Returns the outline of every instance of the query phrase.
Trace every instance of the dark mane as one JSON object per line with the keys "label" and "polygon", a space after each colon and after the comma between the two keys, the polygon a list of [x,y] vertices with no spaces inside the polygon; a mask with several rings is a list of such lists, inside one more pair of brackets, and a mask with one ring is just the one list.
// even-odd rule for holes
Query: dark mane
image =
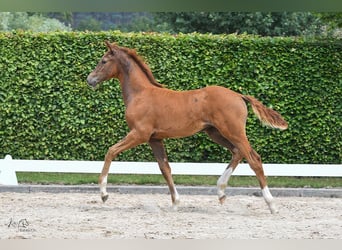
{"label": "dark mane", "polygon": [[126,48],[124,47],[120,47],[120,50],[126,53],[130,58],[134,60],[134,61],[141,69],[145,74],[150,82],[152,84],[158,87],[162,88],[163,86],[163,85],[157,82],[154,77],[150,69],[140,56],[138,56],[135,50]]}

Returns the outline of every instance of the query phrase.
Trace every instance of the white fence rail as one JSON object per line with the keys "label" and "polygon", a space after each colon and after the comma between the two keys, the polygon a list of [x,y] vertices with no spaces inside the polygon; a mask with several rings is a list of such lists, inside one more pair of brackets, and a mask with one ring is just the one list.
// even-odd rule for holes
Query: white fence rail
{"label": "white fence rail", "polygon": [[[4,159],[0,159],[0,184],[7,185],[18,185],[16,172],[47,172],[70,173],[100,173],[103,165],[103,161],[73,161],[51,160],[12,160],[11,156],[7,155]],[[342,165],[299,164],[263,164],[266,176],[296,176],[319,177],[342,177]],[[170,163],[173,175],[221,175],[227,166],[225,163]],[[114,161],[109,173],[118,174],[161,174],[157,162],[122,162]],[[232,175],[240,176],[252,176],[254,173],[247,164],[241,163]]]}

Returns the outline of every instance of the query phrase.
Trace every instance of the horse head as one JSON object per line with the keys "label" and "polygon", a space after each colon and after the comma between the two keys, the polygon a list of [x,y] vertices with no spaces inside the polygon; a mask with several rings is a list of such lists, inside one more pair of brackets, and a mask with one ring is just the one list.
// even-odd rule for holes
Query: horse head
{"label": "horse head", "polygon": [[98,63],[95,69],[88,75],[87,80],[88,84],[95,88],[97,84],[98,84],[109,79],[118,77],[119,71],[120,71],[119,66],[120,52],[121,54],[120,47],[115,44],[111,44],[109,41],[105,41],[105,43],[108,49],[108,51],[106,52]]}

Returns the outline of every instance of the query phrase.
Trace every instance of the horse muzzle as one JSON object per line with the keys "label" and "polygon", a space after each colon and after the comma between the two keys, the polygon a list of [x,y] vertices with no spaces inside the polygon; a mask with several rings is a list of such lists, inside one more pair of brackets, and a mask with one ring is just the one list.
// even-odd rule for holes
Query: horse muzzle
{"label": "horse muzzle", "polygon": [[94,77],[90,74],[87,78],[87,80],[88,84],[94,88],[95,88],[98,83],[99,82],[97,77]]}

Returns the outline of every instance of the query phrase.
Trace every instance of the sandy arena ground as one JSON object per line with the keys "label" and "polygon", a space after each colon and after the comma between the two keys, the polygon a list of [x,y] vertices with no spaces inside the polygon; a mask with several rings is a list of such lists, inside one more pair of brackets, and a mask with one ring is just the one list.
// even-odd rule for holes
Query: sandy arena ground
{"label": "sandy arena ground", "polygon": [[285,198],[277,197],[276,202],[279,212],[275,215],[271,215],[262,197],[236,196],[228,197],[224,205],[219,204],[216,196],[210,195],[181,195],[181,203],[177,212],[171,210],[169,194],[135,194],[121,194],[111,193],[107,202],[103,205],[98,194],[88,193],[61,193],[57,194],[45,193],[0,193],[0,239],[105,239],[109,238],[118,239],[228,239],[342,239],[342,198],[305,198],[295,197]]}

